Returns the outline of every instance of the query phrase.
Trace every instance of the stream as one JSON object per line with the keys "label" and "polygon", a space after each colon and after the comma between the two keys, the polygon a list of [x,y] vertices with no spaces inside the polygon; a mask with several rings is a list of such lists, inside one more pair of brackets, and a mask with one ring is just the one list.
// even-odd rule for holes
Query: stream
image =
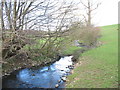
{"label": "stream", "polygon": [[66,78],[69,74],[70,76],[70,72],[73,68],[73,64],[72,59],[73,56],[63,56],[65,57],[61,57],[59,61],[57,61],[54,63],[48,66],[41,67],[27,68],[16,71],[15,71],[8,76],[4,78],[3,77],[2,84],[2,88],[65,88],[65,84]]}

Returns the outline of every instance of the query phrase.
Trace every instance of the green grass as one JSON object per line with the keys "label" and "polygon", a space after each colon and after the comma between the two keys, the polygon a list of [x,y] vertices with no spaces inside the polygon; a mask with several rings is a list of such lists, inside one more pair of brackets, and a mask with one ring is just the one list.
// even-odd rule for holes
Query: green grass
{"label": "green grass", "polygon": [[[49,38],[39,38],[41,39],[36,39],[33,45],[32,43],[31,45],[29,44],[25,45],[24,48],[25,49],[29,50],[29,48],[32,49],[39,49],[45,44],[48,39]],[[58,43],[60,41],[65,40],[61,37],[57,38],[54,42],[54,43]],[[54,38],[51,38],[51,42],[52,41],[56,38],[52,37]]]}
{"label": "green grass", "polygon": [[69,47],[64,51],[63,52],[64,55],[67,55],[74,54],[75,51],[81,49],[81,47],[71,46]]}
{"label": "green grass", "polygon": [[[64,50],[61,50],[62,55],[70,55],[70,54],[73,54],[76,50],[79,50],[81,47],[73,46],[73,45],[68,45],[67,41],[68,42],[68,40],[65,39],[65,41],[62,42],[65,42],[65,43],[63,43],[63,48],[65,46]],[[29,50],[30,49],[32,50],[32,49],[40,49],[44,44],[46,42],[47,38],[44,39],[36,39],[36,44],[26,45],[26,46],[24,46],[24,48],[25,50]],[[54,43],[58,43],[60,41],[64,40],[64,38],[60,37],[56,39],[56,41],[54,41]],[[54,40],[55,38],[51,38],[51,40]],[[67,43],[67,44],[66,43]],[[71,44],[71,43],[70,43]],[[65,44],[66,44],[66,45]]]}
{"label": "green grass", "polygon": [[67,88],[114,88],[118,87],[118,29],[118,25],[112,25],[108,26],[105,26],[101,27],[102,31],[101,29],[102,37],[101,36],[100,40],[103,44],[103,45],[99,47],[88,51],[83,54],[81,58],[80,56],[80,61],[76,67],[73,71],[74,73],[68,77],[69,82],[68,80],[66,87],[67,85]]}

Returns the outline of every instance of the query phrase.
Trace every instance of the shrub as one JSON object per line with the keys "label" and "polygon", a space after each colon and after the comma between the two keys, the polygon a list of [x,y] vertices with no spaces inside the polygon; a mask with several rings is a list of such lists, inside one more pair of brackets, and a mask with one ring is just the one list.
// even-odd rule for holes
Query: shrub
{"label": "shrub", "polygon": [[72,41],[77,40],[79,40],[80,43],[84,43],[85,45],[90,46],[95,45],[100,35],[100,28],[92,26],[89,27],[82,24],[82,25],[79,23],[75,23],[77,24],[74,24],[70,27],[69,32],[69,37],[70,37]]}
{"label": "shrub", "polygon": [[83,41],[84,44],[90,46],[95,45],[97,41],[99,36],[100,36],[100,29],[95,27],[85,27],[81,32],[80,36],[81,35],[80,41]]}

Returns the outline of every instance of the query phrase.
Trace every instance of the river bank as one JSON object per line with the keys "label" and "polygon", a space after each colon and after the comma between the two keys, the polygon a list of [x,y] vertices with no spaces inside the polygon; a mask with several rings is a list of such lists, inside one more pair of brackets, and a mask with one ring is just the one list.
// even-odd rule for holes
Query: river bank
{"label": "river bank", "polygon": [[25,68],[40,66],[45,66],[50,64],[53,63],[61,58],[61,57],[66,56],[74,55],[74,59],[73,57],[74,60],[77,59],[78,56],[79,58],[78,54],[77,55],[75,51],[77,51],[77,53],[81,53],[83,50],[82,51],[78,51],[82,49],[80,47],[72,46],[73,47],[68,47],[70,48],[66,49],[66,51],[62,52],[62,54],[57,55],[53,58],[45,58],[41,59],[43,58],[39,56],[37,56],[37,60],[36,61],[36,57],[33,57],[35,55],[31,53],[32,57],[34,58],[31,58],[31,56],[30,57],[28,53],[27,55],[27,52],[22,52],[17,55],[5,60],[2,61],[5,61],[1,63],[3,63],[2,66],[2,76],[9,75],[14,71],[19,70]]}
{"label": "river bank", "polygon": [[72,74],[69,77],[68,75],[68,80],[66,86],[68,88],[118,88],[118,29],[118,25],[110,25],[112,26],[107,26],[101,27],[102,31],[101,29],[102,37],[100,39],[101,43],[102,41],[102,46],[92,49],[82,54],[82,55],[79,59],[78,63],[76,64]]}
{"label": "river bank", "polygon": [[26,68],[34,67],[41,66],[45,66],[50,64],[60,59],[60,56],[57,56],[53,59],[48,59],[40,61],[39,60],[37,61],[31,59],[24,53],[20,53],[20,54],[13,57],[8,60],[3,60],[6,62],[3,62],[2,67],[2,76],[6,76],[11,74],[9,73],[13,73],[11,72]]}

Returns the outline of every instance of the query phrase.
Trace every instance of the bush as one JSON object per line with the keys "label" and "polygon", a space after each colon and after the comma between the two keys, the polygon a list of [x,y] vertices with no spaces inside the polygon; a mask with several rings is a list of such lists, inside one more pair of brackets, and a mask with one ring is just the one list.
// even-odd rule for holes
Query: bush
{"label": "bush", "polygon": [[82,26],[80,23],[76,23],[72,25],[69,30],[70,30],[69,34],[69,38],[70,37],[72,41],[77,40],[79,40],[80,43],[84,43],[84,45],[91,46],[95,45],[96,44],[98,39],[100,35],[100,28],[92,26],[89,27],[82,24]]}
{"label": "bush", "polygon": [[16,34],[18,33],[11,32],[9,29],[8,31],[4,31],[2,35],[2,58],[4,59],[9,58],[17,54],[18,54],[19,50],[23,48],[25,45],[26,44],[23,38],[19,37],[20,36]]}
{"label": "bush", "polygon": [[80,35],[81,35],[80,41],[82,41],[85,45],[90,46],[91,46],[95,45],[97,41],[99,36],[100,36],[100,29],[95,27],[85,27],[82,31]]}

